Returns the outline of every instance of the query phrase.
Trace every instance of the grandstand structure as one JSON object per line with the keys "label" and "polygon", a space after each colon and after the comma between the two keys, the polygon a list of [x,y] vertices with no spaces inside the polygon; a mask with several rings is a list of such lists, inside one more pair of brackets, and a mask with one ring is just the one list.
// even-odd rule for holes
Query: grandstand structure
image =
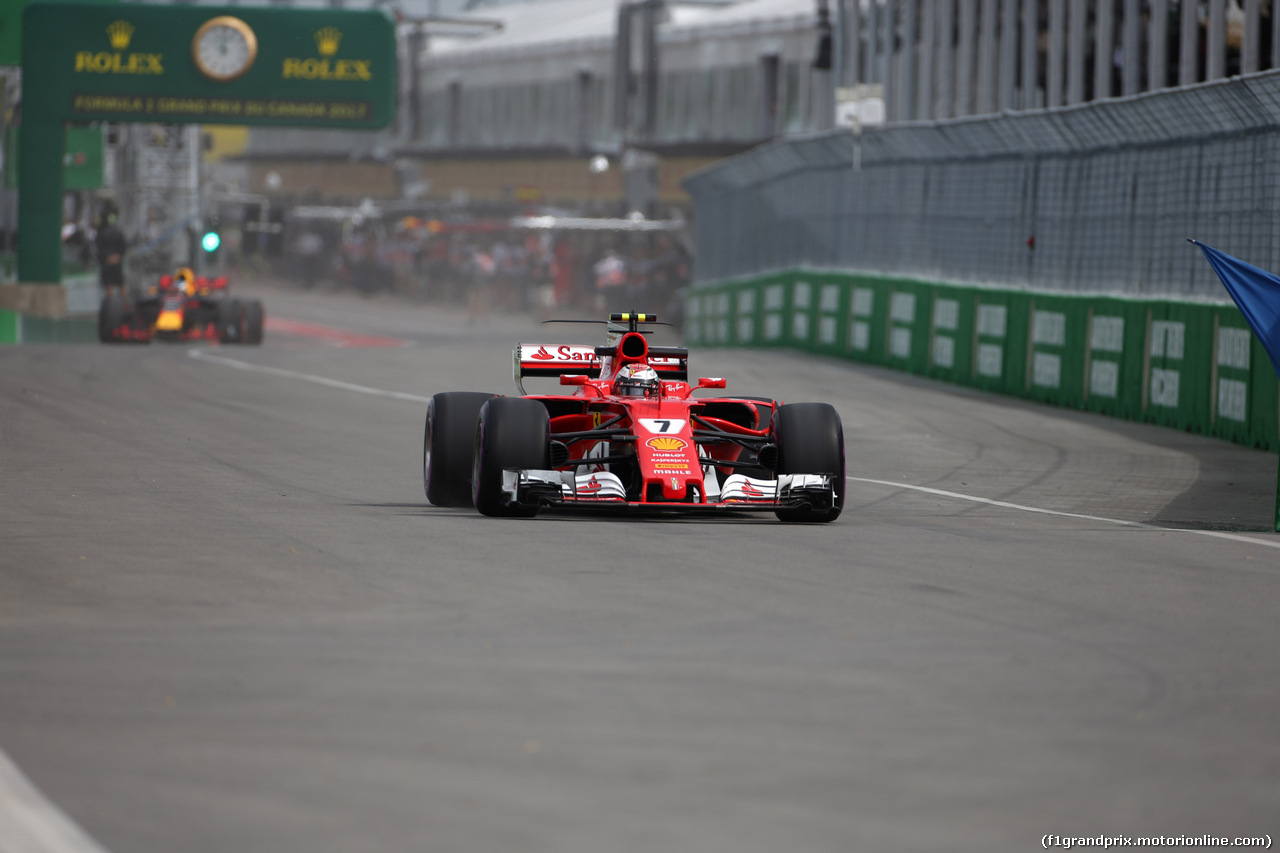
{"label": "grandstand structure", "polygon": [[[918,122],[1067,107],[1275,68],[1280,20],[1268,0],[619,0],[539,0],[479,6],[472,10],[399,19],[400,106],[394,126],[378,133],[254,129],[243,154],[249,191],[301,195],[320,193],[305,161],[322,162],[334,185],[371,186],[425,200],[501,208],[555,205],[615,214],[640,204],[660,211],[689,201],[680,181],[691,172],[761,144],[859,121]],[[347,181],[341,175],[355,162],[380,165],[384,179]],[[264,183],[274,172],[278,190]]]}

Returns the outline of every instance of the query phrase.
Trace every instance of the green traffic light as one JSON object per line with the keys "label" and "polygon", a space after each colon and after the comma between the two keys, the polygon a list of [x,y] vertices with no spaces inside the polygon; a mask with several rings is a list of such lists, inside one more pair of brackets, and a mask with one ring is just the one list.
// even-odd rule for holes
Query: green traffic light
{"label": "green traffic light", "polygon": [[204,234],[201,241],[202,248],[207,252],[214,252],[220,247],[220,235],[216,232],[211,231]]}

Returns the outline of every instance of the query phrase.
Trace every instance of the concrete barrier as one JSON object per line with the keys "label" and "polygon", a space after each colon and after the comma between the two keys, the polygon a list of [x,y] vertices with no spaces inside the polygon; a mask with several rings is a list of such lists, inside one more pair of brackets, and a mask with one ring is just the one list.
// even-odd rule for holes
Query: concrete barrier
{"label": "concrete barrier", "polygon": [[698,287],[688,294],[685,339],[692,346],[786,347],[873,364],[1017,397],[1177,428],[1271,451],[1280,450],[1280,383],[1263,348],[1234,304],[1019,291],[826,271],[793,270],[754,278]]}

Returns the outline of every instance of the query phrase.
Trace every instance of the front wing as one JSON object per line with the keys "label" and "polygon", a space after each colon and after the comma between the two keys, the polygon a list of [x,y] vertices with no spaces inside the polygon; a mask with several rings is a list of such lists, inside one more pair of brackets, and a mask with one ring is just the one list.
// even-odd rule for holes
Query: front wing
{"label": "front wing", "polygon": [[621,510],[697,512],[762,511],[808,508],[820,510],[832,508],[837,501],[836,488],[844,488],[833,475],[784,474],[773,480],[756,479],[738,473],[728,476],[715,495],[708,495],[706,502],[651,501],[647,502],[628,501],[622,481],[610,472],[578,473],[571,471],[528,469],[505,469],[503,473],[503,498],[508,504],[577,510]]}

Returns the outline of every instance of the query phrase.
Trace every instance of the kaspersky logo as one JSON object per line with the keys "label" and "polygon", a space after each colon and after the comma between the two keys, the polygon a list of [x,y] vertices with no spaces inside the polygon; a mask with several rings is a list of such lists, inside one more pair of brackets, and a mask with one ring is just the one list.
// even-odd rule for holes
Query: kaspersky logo
{"label": "kaspersky logo", "polygon": [[372,60],[350,59],[334,59],[339,48],[343,35],[336,27],[327,26],[314,33],[314,38],[320,58],[286,58],[283,62],[282,76],[284,79],[369,81],[373,79],[371,68]]}
{"label": "kaspersky logo", "polygon": [[126,20],[116,20],[105,29],[112,51],[80,51],[75,54],[75,73],[155,75],[164,75],[163,54],[155,53],[125,53],[131,42],[135,27]]}

